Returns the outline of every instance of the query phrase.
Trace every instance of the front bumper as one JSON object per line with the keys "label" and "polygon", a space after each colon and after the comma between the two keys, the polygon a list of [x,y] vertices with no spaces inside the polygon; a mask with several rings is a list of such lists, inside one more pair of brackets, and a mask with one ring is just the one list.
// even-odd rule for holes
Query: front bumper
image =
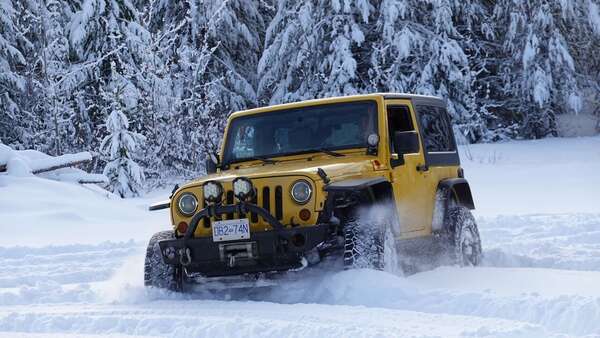
{"label": "front bumper", "polygon": [[[264,209],[250,203],[240,203],[235,205],[221,206],[213,206],[203,209],[194,216],[187,231],[182,238],[161,241],[159,244],[165,264],[184,266],[187,275],[199,275],[203,277],[229,276],[256,273],[284,271],[299,269],[305,265],[307,255],[318,255],[317,248],[328,239],[331,230],[329,224],[321,224],[309,226],[286,228]],[[214,242],[212,237],[192,237],[200,219],[207,216],[218,216],[236,211],[242,213],[249,211],[257,213],[271,224],[272,230],[256,232],[251,232],[249,240]]]}
{"label": "front bumper", "polygon": [[[184,265],[187,273],[199,273],[205,277],[239,275],[240,274],[292,270],[302,268],[302,258],[326,240],[329,226],[325,225],[316,225],[318,226],[258,232],[251,233],[251,240],[222,242],[214,242],[211,237],[167,240],[159,242],[165,263],[173,265]],[[189,254],[189,258],[183,256]],[[182,258],[186,264],[182,264]]]}

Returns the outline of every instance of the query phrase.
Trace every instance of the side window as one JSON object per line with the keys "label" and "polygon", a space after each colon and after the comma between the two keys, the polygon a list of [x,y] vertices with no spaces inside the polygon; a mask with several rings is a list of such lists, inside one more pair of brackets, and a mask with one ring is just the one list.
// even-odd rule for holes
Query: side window
{"label": "side window", "polygon": [[389,128],[390,152],[393,153],[394,151],[394,133],[398,131],[409,131],[414,130],[410,112],[407,106],[388,106],[387,108],[388,130]]}
{"label": "side window", "polygon": [[452,136],[451,127],[448,115],[444,108],[432,106],[425,106],[421,105],[417,106],[418,116],[422,131],[426,152],[442,152],[455,151],[456,149],[454,141]]}

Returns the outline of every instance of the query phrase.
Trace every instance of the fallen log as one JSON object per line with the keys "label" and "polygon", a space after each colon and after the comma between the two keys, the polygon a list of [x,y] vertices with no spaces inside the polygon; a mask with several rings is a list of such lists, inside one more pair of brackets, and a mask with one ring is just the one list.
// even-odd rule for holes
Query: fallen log
{"label": "fallen log", "polygon": [[77,183],[82,184],[105,184],[107,180],[103,179],[84,178],[82,178],[77,180]]}
{"label": "fallen log", "polygon": [[108,179],[105,175],[101,174],[100,174],[81,173],[75,180],[76,182],[80,184],[106,184],[108,183]]}
{"label": "fallen log", "polygon": [[[75,182],[81,184],[107,184],[108,180],[106,176],[101,174],[93,174],[87,173],[79,169],[74,169],[74,171],[60,172],[53,172],[59,169],[73,167],[91,161],[94,156],[89,152],[80,152],[80,153],[60,155],[60,156],[46,156],[34,158],[29,158],[21,157],[21,160],[25,162],[28,167],[28,171],[35,175],[45,173],[52,172],[43,176],[50,179],[68,182]],[[0,164],[0,172],[7,171],[8,164]]]}
{"label": "fallen log", "polygon": [[73,170],[75,171],[65,172],[66,173],[59,172],[51,173],[44,175],[44,177],[50,179],[63,182],[69,182],[83,184],[108,184],[109,180],[105,175],[101,174],[90,174],[78,169]]}
{"label": "fallen log", "polygon": [[59,156],[49,158],[41,160],[37,160],[33,161],[30,165],[33,174],[37,174],[41,173],[74,166],[91,161],[93,156],[88,152],[80,152],[82,153],[71,154],[67,154]]}

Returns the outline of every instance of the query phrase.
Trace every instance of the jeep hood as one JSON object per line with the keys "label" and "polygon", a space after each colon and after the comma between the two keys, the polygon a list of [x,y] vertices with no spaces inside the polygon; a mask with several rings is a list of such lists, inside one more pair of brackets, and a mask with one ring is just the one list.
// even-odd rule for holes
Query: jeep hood
{"label": "jeep hood", "polygon": [[184,187],[198,186],[207,181],[212,180],[217,180],[223,182],[230,181],[237,177],[243,176],[251,179],[269,177],[294,176],[305,176],[310,178],[315,181],[322,180],[317,172],[320,167],[324,171],[332,182],[348,179],[362,177],[366,175],[370,176],[375,173],[373,162],[378,158],[371,156],[361,156],[358,158],[355,156],[349,156],[346,158],[331,158],[317,159],[310,161],[306,160],[286,161],[278,162],[275,164],[260,164],[236,169],[232,169],[209,175],[204,176],[185,185]]}

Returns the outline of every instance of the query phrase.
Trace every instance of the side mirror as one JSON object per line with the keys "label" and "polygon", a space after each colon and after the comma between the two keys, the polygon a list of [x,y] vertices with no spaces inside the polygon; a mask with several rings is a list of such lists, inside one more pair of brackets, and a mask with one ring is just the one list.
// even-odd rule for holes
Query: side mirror
{"label": "side mirror", "polygon": [[205,166],[207,174],[211,174],[216,173],[217,169],[217,165],[210,157],[205,159]]}
{"label": "side mirror", "polygon": [[418,134],[414,131],[399,131],[394,133],[394,150],[398,155],[399,159],[402,165],[404,163],[403,159],[403,155],[410,153],[415,153],[419,152],[419,141]]}

